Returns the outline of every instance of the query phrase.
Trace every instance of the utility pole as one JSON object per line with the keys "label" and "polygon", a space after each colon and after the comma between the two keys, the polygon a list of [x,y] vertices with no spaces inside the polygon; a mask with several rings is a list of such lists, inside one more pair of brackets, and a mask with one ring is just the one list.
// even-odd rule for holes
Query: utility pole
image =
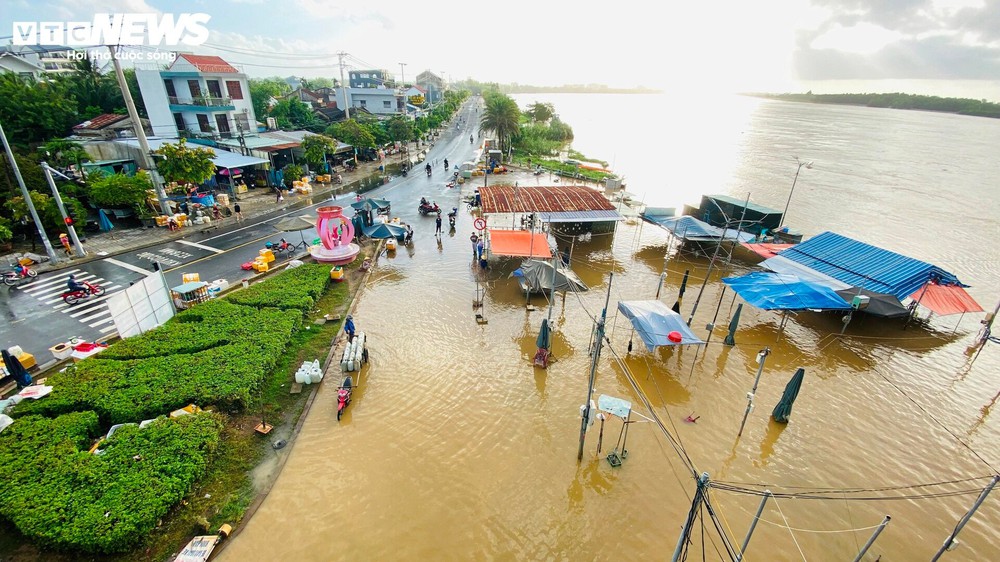
{"label": "utility pole", "polygon": [[697,298],[696,299],[689,317],[687,321],[687,325],[690,326],[705,288],[710,276],[720,249],[724,240],[725,230],[724,230],[709,264],[708,268]]}
{"label": "utility pole", "polygon": [[58,208],[66,226],[70,237],[76,249],[77,257],[85,257],[87,254],[80,241],[73,225],[69,218],[62,200],[54,181],[52,174],[54,172],[45,161],[40,163],[52,192]]}
{"label": "utility pole", "polygon": [[1000,480],[1000,475],[994,475],[990,483],[984,488],[982,492],[968,512],[962,518],[931,560],[932,562],[936,562],[946,551],[954,549],[957,545],[956,537],[972,517],[992,490]]}
{"label": "utility pole", "polygon": [[588,386],[587,398],[582,411],[580,440],[578,454],[578,460],[582,462],[585,438],[589,420],[591,415],[591,405],[596,369],[603,343],[606,317],[608,304],[610,300],[611,285],[613,278],[613,272],[609,276],[608,288],[605,305],[600,318],[597,323],[596,332],[596,336],[592,353],[591,367]]}
{"label": "utility pole", "polygon": [[741,436],[748,416],[753,407],[753,401],[764,366],[766,357],[769,355],[770,351],[769,347],[766,347],[758,353],[757,358],[759,365],[751,392],[747,394],[748,403],[744,415],[737,437]]}
{"label": "utility pole", "polygon": [[397,64],[399,64],[401,69],[400,90],[403,96],[403,103],[402,112],[405,116],[406,112],[406,107],[405,84],[405,77],[404,68],[407,64],[401,62]]}
{"label": "utility pole", "polygon": [[677,562],[682,559],[681,556],[685,549],[686,544],[689,542],[689,538],[694,522],[697,517],[699,509],[704,498],[705,492],[708,486],[709,476],[708,472],[703,472],[698,479],[696,493],[692,501],[692,505],[683,527],[672,557],[670,562]]}
{"label": "utility pole", "polygon": [[346,119],[350,121],[350,111],[349,113],[350,103],[348,97],[348,85],[344,81],[344,57],[348,54],[345,52],[338,52],[337,54],[339,58],[340,73],[341,83],[344,94],[344,110]]}
{"label": "utility pole", "polygon": [[56,263],[60,262],[45,232],[43,224],[37,213],[15,159],[14,154],[1,125],[0,127],[0,136],[12,170],[13,170],[16,180],[21,190],[22,195],[38,231],[49,258],[52,263]]}
{"label": "utility pole", "polygon": [[160,177],[156,169],[148,142],[141,122],[135,107],[134,102],[127,84],[114,46],[108,45],[115,70],[116,77],[124,99],[140,148],[142,165],[148,170],[160,204],[161,212],[165,215],[171,215],[172,211],[167,203],[167,197]]}

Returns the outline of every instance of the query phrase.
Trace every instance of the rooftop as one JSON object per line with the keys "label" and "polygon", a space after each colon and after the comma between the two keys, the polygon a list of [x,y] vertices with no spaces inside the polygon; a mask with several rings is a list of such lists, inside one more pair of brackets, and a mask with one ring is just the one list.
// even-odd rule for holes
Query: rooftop
{"label": "rooftop", "polygon": [[559,186],[517,187],[506,185],[479,187],[484,213],[508,213],[590,211],[613,211],[614,207],[601,193],[591,188],[582,186]]}

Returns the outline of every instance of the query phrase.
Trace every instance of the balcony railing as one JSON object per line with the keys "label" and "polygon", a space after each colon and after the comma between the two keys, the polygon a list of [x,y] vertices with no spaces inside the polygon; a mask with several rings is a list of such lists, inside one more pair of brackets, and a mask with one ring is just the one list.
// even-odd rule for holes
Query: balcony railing
{"label": "balcony railing", "polygon": [[231,97],[219,97],[199,96],[192,99],[182,99],[175,96],[168,96],[168,103],[172,105],[182,105],[208,107],[214,107],[233,106]]}

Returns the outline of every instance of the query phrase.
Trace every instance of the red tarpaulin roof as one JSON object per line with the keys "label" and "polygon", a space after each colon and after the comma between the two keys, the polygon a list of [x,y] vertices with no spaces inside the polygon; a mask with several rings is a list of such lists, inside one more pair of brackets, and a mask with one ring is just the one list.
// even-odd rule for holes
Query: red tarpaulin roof
{"label": "red tarpaulin roof", "polygon": [[764,258],[769,258],[773,257],[785,249],[794,245],[795,244],[753,243],[742,242],[741,245]]}
{"label": "red tarpaulin roof", "polygon": [[970,312],[983,312],[982,308],[963,288],[957,285],[942,285],[930,283],[926,285],[926,290],[922,288],[913,293],[910,298],[939,315],[946,315]]}
{"label": "red tarpaulin roof", "polygon": [[551,258],[552,254],[545,234],[518,230],[499,230],[489,229],[490,250],[493,254],[507,256],[546,258]]}

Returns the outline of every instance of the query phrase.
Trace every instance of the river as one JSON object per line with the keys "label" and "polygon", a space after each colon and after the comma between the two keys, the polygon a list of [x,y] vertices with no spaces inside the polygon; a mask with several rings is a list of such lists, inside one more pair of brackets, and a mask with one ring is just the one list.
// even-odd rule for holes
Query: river
{"label": "river", "polygon": [[[417,174],[379,190],[394,202],[394,211],[417,228],[414,247],[380,259],[354,314],[358,329],[369,334],[371,359],[344,420],[335,420],[336,385],[324,383],[272,491],[245,528],[222,553],[219,560],[598,560],[670,558],[691,505],[696,473],[707,472],[712,480],[788,494],[824,490],[827,500],[783,497],[769,501],[746,553],[747,560],[851,560],[886,514],[893,518],[864,559],[930,559],[1000,465],[999,347],[990,343],[973,362],[966,353],[983,314],[934,318],[909,327],[860,316],[839,340],[840,315],[797,314],[779,331],[780,315],[744,306],[734,347],[721,344],[734,304],[729,292],[720,302],[721,277],[751,270],[741,260],[714,268],[691,325],[702,338],[718,309],[717,327],[707,347],[646,351],[638,339],[629,354],[630,325],[617,311],[618,300],[652,299],[670,246],[668,233],[650,224],[623,222],[615,235],[575,243],[572,267],[592,290],[554,299],[554,364],[546,371],[530,366],[539,325],[549,312],[545,298],[532,298],[532,312],[508,275],[512,264],[479,274],[470,266],[472,217],[462,210],[457,233],[434,239],[432,219],[417,217],[415,200],[425,194],[446,208],[459,205],[459,194]],[[996,194],[1000,121],[930,113],[788,103],[742,97],[559,94],[514,96],[518,103],[549,102],[576,133],[574,149],[608,160],[647,205],[695,204],[702,193],[723,193],[780,209],[785,205],[799,158],[814,163],[798,177],[786,222],[809,236],[830,230],[939,265],[959,276],[982,306],[991,310],[998,298],[1000,199]],[[605,459],[620,437],[621,419],[606,421],[601,455],[597,453],[598,424],[587,433],[583,463],[576,460],[580,432],[579,407],[586,397],[593,323],[609,296],[606,345],[596,368],[596,393],[629,399],[634,406],[624,465],[613,469]],[[1000,559],[1000,493],[997,489],[962,531],[958,548],[943,560]],[[760,497],[713,488],[708,497],[721,527],[737,545],[745,534]],[[690,315],[707,269],[707,259],[671,253],[661,299],[673,304],[685,269],[692,273],[680,312]],[[728,560],[715,526],[703,511],[692,535],[692,556]],[[806,368],[805,380],[787,426],[767,418],[797,367]],[[458,160],[469,147],[465,129],[438,143],[430,157]],[[765,346],[771,349],[743,435],[737,435],[758,366],[754,359]],[[693,472],[657,426],[647,420],[655,413],[680,444]],[[486,287],[482,325],[474,320],[477,279]],[[650,413],[627,382],[625,365],[652,405]],[[520,182],[546,184],[546,176],[520,178]]]}

